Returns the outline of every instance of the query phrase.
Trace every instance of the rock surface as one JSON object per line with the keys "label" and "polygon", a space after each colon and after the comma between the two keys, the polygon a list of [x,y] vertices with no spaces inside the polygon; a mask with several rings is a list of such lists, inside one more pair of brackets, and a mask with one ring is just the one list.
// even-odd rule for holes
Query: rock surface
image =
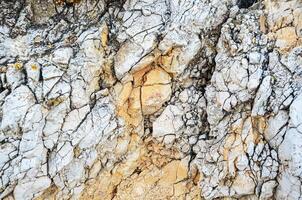
{"label": "rock surface", "polygon": [[177,1],[157,0],[114,0],[110,1],[56,0],[0,0],[0,199],[10,200],[49,199],[108,199],[121,200],[148,199],[152,200],[169,199],[301,199],[302,171],[302,2],[298,0],[212,0],[181,0]]}

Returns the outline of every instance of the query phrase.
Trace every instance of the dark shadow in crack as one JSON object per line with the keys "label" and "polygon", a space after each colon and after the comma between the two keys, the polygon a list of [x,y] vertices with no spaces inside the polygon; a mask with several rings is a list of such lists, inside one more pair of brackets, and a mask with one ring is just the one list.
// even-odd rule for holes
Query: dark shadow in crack
{"label": "dark shadow in crack", "polygon": [[248,8],[252,6],[253,4],[257,2],[257,0],[239,0],[238,3],[238,7],[241,8]]}

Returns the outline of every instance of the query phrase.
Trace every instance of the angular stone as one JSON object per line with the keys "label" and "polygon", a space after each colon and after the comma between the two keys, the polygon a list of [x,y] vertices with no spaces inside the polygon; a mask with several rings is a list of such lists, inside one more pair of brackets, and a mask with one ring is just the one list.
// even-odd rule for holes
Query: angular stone
{"label": "angular stone", "polygon": [[270,96],[272,91],[271,86],[271,78],[272,77],[268,76],[263,79],[262,83],[259,88],[255,98],[253,107],[252,112],[252,116],[263,115],[265,114],[265,109],[264,109],[267,103],[268,99]]}
{"label": "angular stone", "polygon": [[145,75],[145,79],[144,86],[158,84],[167,84],[171,83],[171,78],[167,72],[161,68],[156,68],[150,71]]}
{"label": "angular stone", "polygon": [[21,86],[12,91],[12,93],[6,97],[4,104],[2,106],[3,111],[2,109],[3,114],[1,124],[1,129],[5,131],[12,131],[16,132],[17,131],[19,126],[22,125],[22,120],[24,117],[27,111],[31,106],[35,104],[35,98],[33,94],[29,88],[27,86],[21,85]]}
{"label": "angular stone", "polygon": [[37,194],[51,186],[51,180],[46,176],[42,177],[40,177],[32,181],[21,182],[17,184],[17,185],[14,190],[14,198],[17,200],[24,200],[31,199],[35,196],[37,196]]}
{"label": "angular stone", "polygon": [[66,65],[70,62],[69,61],[73,54],[73,49],[71,48],[59,48],[55,50],[53,54],[52,61],[57,64],[62,65]]}
{"label": "angular stone", "polygon": [[153,133],[152,133],[154,137],[160,137],[171,134],[176,135],[177,135],[179,131],[183,128],[184,124],[182,117],[184,114],[183,110],[180,109],[176,106],[172,105],[168,105],[163,112],[155,121],[153,124]]}
{"label": "angular stone", "polygon": [[146,79],[142,87],[141,88],[141,99],[142,111],[144,115],[148,115],[152,114],[160,109],[160,108],[163,104],[164,103],[169,100],[170,97],[172,92],[170,83],[171,79],[169,75],[163,69],[157,68],[150,71],[145,75]]}
{"label": "angular stone", "polygon": [[187,0],[169,1],[157,0],[141,1],[137,0],[115,1],[45,0],[44,4],[37,0],[31,0],[24,4],[17,1],[0,1],[0,124],[0,199],[57,199],[203,199],[299,199],[301,195],[301,108],[302,69],[301,64],[301,2],[297,0],[262,1],[260,7],[251,0],[242,8],[242,3],[234,0],[193,1]]}
{"label": "angular stone", "polygon": [[296,34],[296,30],[295,27],[286,27],[281,29],[276,32],[276,46],[280,48],[281,50],[285,50],[294,47],[296,43],[298,38]]}
{"label": "angular stone", "polygon": [[169,100],[172,92],[171,90],[171,86],[169,85],[162,85],[156,84],[158,85],[147,86],[143,86],[141,89],[141,97],[142,111],[144,115],[148,115],[152,114],[160,109],[165,102]]}

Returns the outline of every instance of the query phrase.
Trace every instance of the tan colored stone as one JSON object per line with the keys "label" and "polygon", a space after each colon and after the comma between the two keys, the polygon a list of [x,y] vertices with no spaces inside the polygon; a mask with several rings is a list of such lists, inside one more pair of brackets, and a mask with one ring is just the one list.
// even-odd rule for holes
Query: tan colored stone
{"label": "tan colored stone", "polygon": [[117,105],[119,106],[123,106],[125,104],[129,97],[132,91],[132,84],[133,83],[129,82],[125,84],[124,84],[120,90],[120,93],[118,94],[117,101]]}
{"label": "tan colored stone", "polygon": [[139,87],[135,88],[132,88],[132,84],[133,83],[129,82],[124,85],[123,85],[117,98],[117,103],[118,107],[117,109],[118,115],[122,117],[125,121],[129,129],[140,126],[143,120],[142,117],[140,95],[141,92]]}
{"label": "tan colored stone", "polygon": [[133,80],[134,78],[133,83],[134,81],[133,85],[134,87],[138,87],[143,85],[144,83],[145,74],[149,72],[152,68],[151,66],[148,66],[138,71],[133,74]]}
{"label": "tan colored stone", "polygon": [[265,130],[267,125],[267,121],[265,117],[254,117],[256,118],[247,117],[236,121],[231,127],[230,130],[231,131],[227,136],[224,143],[223,147],[221,147],[220,152],[222,153],[223,157],[226,162],[228,170],[228,173],[234,177],[237,177],[239,166],[235,167],[236,163],[237,165],[240,159],[241,161],[239,164],[243,169],[245,164],[242,164],[242,158],[244,160],[245,155],[248,150],[248,147],[263,143],[264,142],[262,136]]}
{"label": "tan colored stone", "polygon": [[298,36],[297,38],[295,27],[286,27],[277,31],[275,35],[276,37],[276,46],[280,48],[281,50],[285,50],[285,51],[295,46],[297,42]]}
{"label": "tan colored stone", "polygon": [[132,120],[134,126],[138,126],[142,120],[141,105],[140,98],[141,92],[140,88],[134,88],[132,91],[130,97],[129,95],[128,105],[128,109],[127,111],[129,115]]}
{"label": "tan colored stone", "polygon": [[187,189],[186,182],[180,182],[174,185],[174,195],[172,196],[177,197],[185,194]]}
{"label": "tan colored stone", "polygon": [[268,22],[269,30],[273,32],[275,32],[279,29],[289,26],[292,23],[293,19],[291,6],[292,2],[276,1],[269,0],[265,0],[264,2],[265,8],[268,12]]}
{"label": "tan colored stone", "polygon": [[105,23],[103,26],[103,29],[101,33],[101,43],[103,48],[106,48],[107,47],[108,39],[109,32],[108,27]]}
{"label": "tan colored stone", "polygon": [[260,134],[264,134],[264,132],[267,127],[267,123],[268,119],[264,117],[253,117],[252,120],[252,122],[254,130],[256,129]]}
{"label": "tan colored stone", "polygon": [[129,141],[129,140],[119,137],[117,140],[118,140],[117,145],[115,149],[115,154],[117,155],[121,155],[126,153],[128,149]]}
{"label": "tan colored stone", "polygon": [[56,195],[59,191],[57,187],[54,185],[52,185],[52,186],[45,190],[39,197],[35,198],[35,200],[56,200]]}
{"label": "tan colored stone", "polygon": [[[129,135],[126,135],[118,140],[118,143],[124,143],[123,139],[130,141],[128,145],[128,154],[121,162],[117,163],[113,170],[108,171],[106,170],[102,172],[95,180],[88,181],[87,185],[84,190],[80,199],[82,200],[89,199],[98,199],[107,200],[111,199],[118,200],[127,200],[142,199],[146,200],[173,199],[200,199],[200,189],[198,188],[199,174],[196,170],[192,176],[188,177],[187,159],[179,160],[177,155],[173,149],[167,149],[161,144],[156,143],[151,137],[142,142],[140,137],[136,134],[132,134],[129,140]],[[160,158],[164,164],[158,165],[151,160]]]}
{"label": "tan colored stone", "polygon": [[154,185],[160,178],[160,170],[155,168],[153,168],[155,169],[146,174],[146,176],[144,178],[144,183],[148,185]]}
{"label": "tan colored stone", "polygon": [[188,176],[188,172],[189,170],[187,164],[188,164],[187,160],[184,159],[180,161],[177,169],[177,181],[181,181],[187,178]]}
{"label": "tan colored stone", "polygon": [[153,70],[151,65],[138,71],[133,74],[133,81],[125,83],[117,96],[118,111],[119,115],[123,117],[128,125],[132,126],[137,127],[142,123],[143,114],[146,115],[152,114],[160,109],[163,104],[170,98],[171,92],[171,78],[168,73],[161,68],[157,67]]}
{"label": "tan colored stone", "polygon": [[173,161],[169,163],[162,169],[163,177],[160,179],[159,184],[161,185],[165,185],[170,184],[176,182],[177,178],[177,169],[179,165],[179,161]]}
{"label": "tan colored stone", "polygon": [[167,72],[161,68],[158,67],[150,71],[146,74],[146,79],[144,83],[145,87],[146,85],[163,84],[169,84],[171,82],[171,78]]}
{"label": "tan colored stone", "polygon": [[266,23],[266,17],[263,15],[261,15],[259,19],[260,29],[263,33],[266,33],[267,32]]}
{"label": "tan colored stone", "polygon": [[143,86],[141,90],[142,92],[141,96],[142,106],[142,110],[144,115],[147,115],[152,114],[159,110],[166,101],[168,101],[171,95],[172,90],[170,85],[154,85],[150,86]]}
{"label": "tan colored stone", "polygon": [[148,69],[150,69],[150,67],[155,67],[153,66],[158,59],[161,55],[161,53],[158,49],[154,49],[151,53],[142,58],[135,66],[135,67],[132,68],[131,73],[134,74],[139,71],[143,70],[147,68]]}
{"label": "tan colored stone", "polygon": [[128,176],[131,175],[136,168],[137,167],[137,163],[139,160],[142,154],[141,150],[140,149],[136,149],[136,151],[129,153],[125,158],[126,162],[125,162],[115,168],[113,172],[119,174],[124,177],[124,176]]}

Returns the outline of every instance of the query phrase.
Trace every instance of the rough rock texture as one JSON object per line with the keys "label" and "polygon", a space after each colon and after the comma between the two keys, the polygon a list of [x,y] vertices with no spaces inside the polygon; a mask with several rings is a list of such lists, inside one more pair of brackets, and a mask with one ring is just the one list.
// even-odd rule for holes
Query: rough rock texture
{"label": "rough rock texture", "polygon": [[10,200],[47,199],[158,200],[163,199],[302,199],[302,1],[295,0],[145,0],[1,0],[0,5],[0,199]]}

